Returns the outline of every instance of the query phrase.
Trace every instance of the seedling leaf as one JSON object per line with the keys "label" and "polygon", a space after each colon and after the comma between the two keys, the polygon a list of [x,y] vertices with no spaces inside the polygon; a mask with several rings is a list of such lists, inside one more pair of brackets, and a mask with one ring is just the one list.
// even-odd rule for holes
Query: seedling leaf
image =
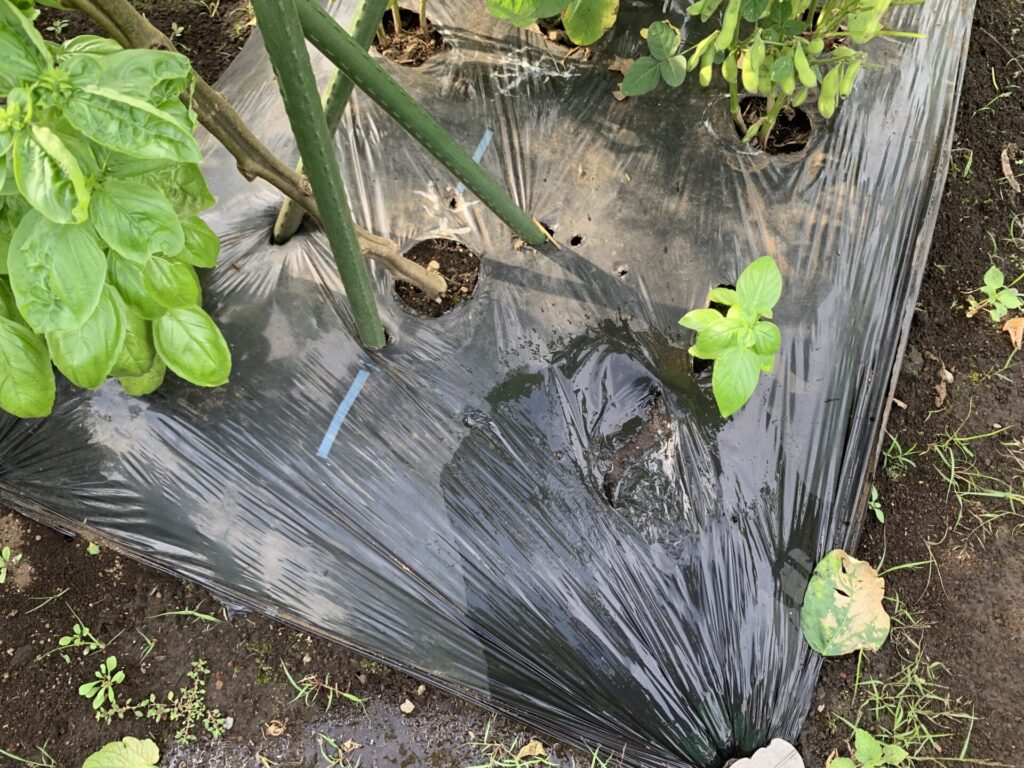
{"label": "seedling leaf", "polygon": [[152,740],[141,740],[131,737],[124,737],[121,741],[109,743],[86,759],[81,768],[144,768],[157,765],[160,758],[159,748]]}

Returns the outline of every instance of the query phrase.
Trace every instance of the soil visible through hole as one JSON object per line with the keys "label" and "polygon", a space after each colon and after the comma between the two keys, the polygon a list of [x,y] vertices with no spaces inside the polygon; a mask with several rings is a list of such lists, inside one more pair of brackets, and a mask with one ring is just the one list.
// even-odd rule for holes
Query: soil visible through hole
{"label": "soil visible through hole", "polygon": [[546,19],[542,19],[538,20],[537,25],[544,36],[554,43],[570,48],[574,48],[577,46],[569,39],[560,15]]}
{"label": "soil visible through hole", "polygon": [[[769,154],[787,154],[799,152],[806,146],[811,134],[811,124],[809,116],[800,108],[784,108],[780,114],[775,126],[768,137],[766,146],[762,146],[759,137],[752,140],[751,145]],[[767,114],[767,99],[757,96],[749,96],[741,99],[740,106],[743,119],[748,127]],[[736,125],[737,134],[742,138],[743,134]]]}
{"label": "soil visible through hole", "polygon": [[427,268],[437,270],[448,282],[448,292],[437,298],[432,298],[407,282],[396,282],[395,291],[401,304],[415,314],[433,317],[438,317],[450,311],[471,297],[476,288],[480,270],[480,258],[460,242],[439,238],[434,238],[417,243],[404,256]]}
{"label": "soil visible through hole", "polygon": [[652,449],[661,442],[671,427],[661,393],[657,393],[639,431],[614,453],[611,465],[604,475],[602,490],[607,501],[614,507],[618,498],[617,487],[626,469],[630,466],[644,459]]}
{"label": "soil visible through hole", "polygon": [[425,28],[421,27],[419,14],[402,8],[400,14],[401,29],[396,34],[394,18],[390,10],[386,12],[382,19],[382,27],[386,35],[383,41],[378,36],[375,42],[376,49],[386,58],[400,65],[412,67],[419,67],[433,56],[443,51],[449,47],[441,34],[427,17]]}

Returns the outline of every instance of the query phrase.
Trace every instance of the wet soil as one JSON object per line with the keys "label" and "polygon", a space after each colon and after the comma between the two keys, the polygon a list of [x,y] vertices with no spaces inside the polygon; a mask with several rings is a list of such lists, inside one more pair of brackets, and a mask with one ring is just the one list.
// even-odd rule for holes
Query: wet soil
{"label": "wet soil", "polygon": [[418,243],[403,255],[432,271],[438,271],[448,282],[448,290],[441,297],[430,297],[409,283],[397,282],[395,286],[396,294],[401,305],[415,314],[431,317],[439,317],[456,308],[472,297],[478,282],[481,264],[479,257],[464,245],[456,241],[440,238],[433,238]]}
{"label": "wet soil", "polygon": [[[877,472],[876,483],[886,519],[884,526],[870,515],[857,552],[861,559],[890,566],[934,559],[933,565],[890,573],[886,583],[929,628],[912,634],[922,645],[926,662],[945,665],[933,668],[951,703],[978,716],[972,731],[966,723],[943,722],[953,735],[938,742],[943,751],[924,749],[922,758],[956,758],[969,732],[968,765],[987,760],[1024,767],[1024,718],[1019,703],[1024,695],[1024,548],[1020,499],[1024,498],[1024,466],[1020,462],[1024,433],[1024,364],[1019,353],[1008,361],[1013,350],[1008,335],[984,313],[966,318],[965,294],[976,291],[986,270],[994,263],[1012,280],[1024,271],[1024,200],[1003,173],[1002,151],[1024,134],[1024,9],[1022,0],[978,0],[949,175],[896,396],[907,408],[894,407],[888,429],[905,451],[915,445],[914,467],[890,460]],[[819,766],[849,731],[836,718],[855,719],[852,685],[857,672],[854,658],[827,661],[799,745],[809,766]],[[991,434],[1005,427],[999,434],[970,441],[971,456],[957,453],[962,479],[972,470],[989,477],[977,480],[978,488],[1018,494],[1015,507],[1008,498],[967,497],[963,510],[941,474],[948,471],[938,452],[926,449],[953,433],[964,437]],[[865,659],[862,676],[894,675],[899,666],[895,645]],[[943,401],[939,389],[943,366],[952,376]],[[1024,164],[1011,162],[1010,173],[1024,178]],[[984,519],[1004,513],[986,526]]]}

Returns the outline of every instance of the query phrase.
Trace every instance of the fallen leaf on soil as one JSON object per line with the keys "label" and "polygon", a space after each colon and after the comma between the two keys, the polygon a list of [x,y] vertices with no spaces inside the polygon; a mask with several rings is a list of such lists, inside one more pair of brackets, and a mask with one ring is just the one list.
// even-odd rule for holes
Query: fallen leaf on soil
{"label": "fallen leaf on soil", "polygon": [[804,761],[792,745],[781,739],[775,738],[766,746],[758,750],[748,758],[738,760],[732,764],[732,768],[804,768]]}
{"label": "fallen leaf on soil", "polygon": [[415,710],[415,704],[408,699],[406,699],[400,706],[400,711],[404,714],[408,715],[413,713]]}
{"label": "fallen leaf on soil", "polygon": [[282,736],[285,732],[285,723],[278,720],[273,720],[264,725],[264,732],[267,737],[272,738],[276,738]]}
{"label": "fallen leaf on soil", "polygon": [[936,392],[935,405],[936,408],[941,407],[947,398],[947,385],[953,383],[954,379],[953,373],[945,367],[944,363],[940,363],[941,367],[939,373],[939,382],[934,388]]}
{"label": "fallen leaf on soil", "polygon": [[528,743],[521,748],[517,754],[517,760],[523,760],[530,757],[548,757],[543,743],[536,739],[531,739]]}
{"label": "fallen leaf on soil", "polygon": [[362,748],[363,745],[351,739],[349,739],[342,743],[341,748],[344,753],[349,753],[358,749]]}
{"label": "fallen leaf on soil", "polygon": [[877,651],[889,636],[890,619],[884,608],[884,581],[870,565],[851,556],[839,548],[827,554],[816,566],[807,587],[801,612],[801,627],[805,638],[811,647],[823,656],[838,656],[862,649]]}
{"label": "fallen leaf on soil", "polygon": [[607,70],[617,72],[624,75],[633,64],[635,60],[631,58],[613,57],[612,61],[609,65]]}
{"label": "fallen leaf on soil", "polygon": [[1006,321],[1002,327],[1002,330],[1008,333],[1012,343],[1017,350],[1021,350],[1024,342],[1024,317],[1016,317]]}
{"label": "fallen leaf on soil", "polygon": [[1002,173],[1015,193],[1021,193],[1021,186],[1014,174],[1011,162],[1011,156],[1017,154],[1018,148],[1016,144],[1010,143],[1004,148],[1001,154]]}
{"label": "fallen leaf on soil", "polygon": [[83,764],[83,768],[145,768],[149,766],[155,766],[159,761],[159,750],[156,744],[150,740],[141,740],[131,737],[125,737],[120,741],[108,743],[102,749],[88,757]]}

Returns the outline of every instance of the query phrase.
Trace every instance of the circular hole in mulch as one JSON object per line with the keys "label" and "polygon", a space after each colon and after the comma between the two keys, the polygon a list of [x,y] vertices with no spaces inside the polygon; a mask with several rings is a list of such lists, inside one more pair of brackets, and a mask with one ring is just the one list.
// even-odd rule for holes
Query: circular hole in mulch
{"label": "circular hole in mulch", "polygon": [[[713,360],[691,357],[693,373],[697,375],[701,374],[709,370],[713,367]],[[709,302],[709,308],[716,310],[725,315],[730,307],[717,302]],[[725,288],[735,290],[735,285],[729,284],[719,284],[716,288]]]}
{"label": "circular hole in mulch", "polygon": [[441,238],[434,238],[419,242],[405,253],[405,257],[429,269],[438,271],[448,281],[448,291],[438,298],[430,297],[409,283],[399,281],[395,283],[395,291],[400,304],[414,314],[431,317],[439,317],[456,308],[472,296],[477,286],[481,263],[479,257],[463,244],[453,240]]}
{"label": "circular hole in mulch", "polygon": [[379,32],[375,42],[375,47],[384,57],[402,66],[419,67],[433,56],[449,48],[442,35],[427,17],[425,27],[421,26],[419,14],[402,8],[399,13],[400,19],[400,29],[396,32],[394,16],[389,9],[382,18],[381,25],[385,34],[384,41],[380,39]]}
{"label": "circular hole in mulch", "polygon": [[[784,108],[780,114],[775,126],[768,137],[766,146],[761,146],[761,138],[756,138],[749,144],[768,154],[790,154],[799,152],[805,148],[811,136],[812,128],[810,117],[802,108]],[[759,96],[746,96],[740,102],[742,116],[747,126],[751,125],[767,113],[767,99]],[[739,127],[735,125],[737,135],[742,139],[743,133]]]}
{"label": "circular hole in mulch", "polygon": [[538,20],[537,25],[544,36],[552,42],[570,49],[578,47],[570,40],[567,34],[561,16],[557,16]]}

